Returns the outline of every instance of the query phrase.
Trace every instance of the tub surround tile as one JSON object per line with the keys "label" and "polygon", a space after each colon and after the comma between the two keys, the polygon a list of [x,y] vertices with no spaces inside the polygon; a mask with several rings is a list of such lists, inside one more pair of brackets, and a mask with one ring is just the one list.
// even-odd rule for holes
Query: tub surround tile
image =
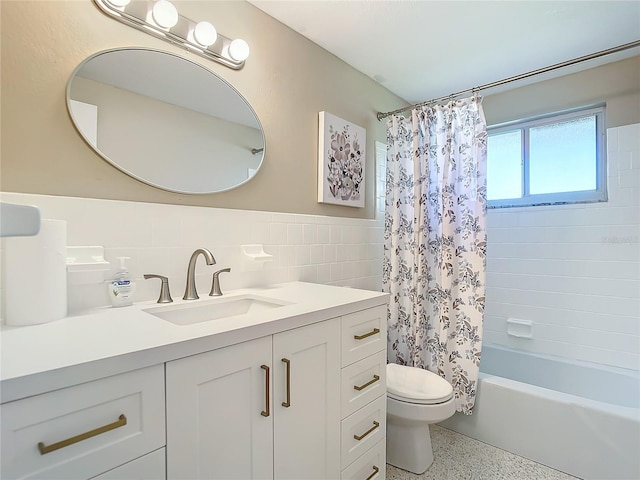
{"label": "tub surround tile", "polygon": [[617,367],[632,370],[639,370],[638,354],[617,350],[585,346],[571,343],[542,339],[530,339],[509,337],[505,331],[498,331],[491,328],[485,328],[483,335],[483,344],[507,345],[511,348],[547,355],[555,356]]}
{"label": "tub surround tile", "polygon": [[540,464],[489,445],[436,425],[430,425],[431,438],[434,455],[434,461],[430,468],[422,475],[418,475],[387,465],[386,474],[387,480],[535,480],[576,480],[576,477],[563,473]]}
{"label": "tub surround tile", "polygon": [[[607,129],[607,162],[608,202],[489,210],[487,221],[487,297],[484,341],[531,351],[637,370],[640,366],[640,337],[637,319],[640,314],[640,174],[640,123]],[[511,337],[506,334],[506,320],[509,316],[533,321],[534,338],[529,340]]]}

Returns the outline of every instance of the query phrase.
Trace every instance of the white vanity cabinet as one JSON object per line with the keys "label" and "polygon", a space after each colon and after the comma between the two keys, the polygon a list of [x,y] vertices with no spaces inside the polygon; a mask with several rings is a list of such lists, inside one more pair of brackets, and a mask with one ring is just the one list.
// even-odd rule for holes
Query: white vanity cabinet
{"label": "white vanity cabinet", "polygon": [[[386,385],[386,293],[296,282],[282,285],[238,291],[235,295],[265,296],[279,302],[278,307],[189,325],[176,325],[148,312],[156,306],[142,304],[120,309],[108,309],[27,328],[0,329],[0,475],[2,479],[128,480],[249,479],[326,479],[381,480],[385,477]],[[176,302],[177,309],[217,304],[212,299],[201,302]]]}
{"label": "white vanity cabinet", "polygon": [[166,363],[167,416],[167,478],[172,479],[312,479],[340,478],[340,319],[336,318],[283,332],[270,336]]}
{"label": "white vanity cabinet", "polygon": [[[159,468],[164,462],[165,426],[164,371],[162,364],[133,371],[6,403],[0,405],[2,459],[0,476],[4,479],[85,479],[93,477],[135,460],[153,451],[160,451],[154,457],[162,456],[161,460],[153,460]],[[127,468],[130,473],[138,471],[140,475],[130,477],[150,480],[156,477],[145,467],[137,467],[135,463]]]}

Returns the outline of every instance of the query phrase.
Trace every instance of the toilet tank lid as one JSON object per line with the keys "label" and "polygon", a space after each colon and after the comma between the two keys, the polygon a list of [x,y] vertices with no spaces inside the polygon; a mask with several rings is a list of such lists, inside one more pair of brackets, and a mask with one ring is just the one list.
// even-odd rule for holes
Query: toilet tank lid
{"label": "toilet tank lid", "polygon": [[395,395],[410,399],[423,400],[433,400],[450,397],[453,390],[451,384],[437,374],[424,369],[394,364],[388,364],[386,372],[387,374],[387,391]]}

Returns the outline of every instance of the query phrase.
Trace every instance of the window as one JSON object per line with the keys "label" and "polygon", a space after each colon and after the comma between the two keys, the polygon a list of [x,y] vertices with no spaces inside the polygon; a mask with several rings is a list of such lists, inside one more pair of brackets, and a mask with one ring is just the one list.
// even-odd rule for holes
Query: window
{"label": "window", "polygon": [[489,207],[523,206],[606,201],[606,177],[604,139],[604,107],[595,107],[492,127],[488,128],[487,165],[487,195]]}

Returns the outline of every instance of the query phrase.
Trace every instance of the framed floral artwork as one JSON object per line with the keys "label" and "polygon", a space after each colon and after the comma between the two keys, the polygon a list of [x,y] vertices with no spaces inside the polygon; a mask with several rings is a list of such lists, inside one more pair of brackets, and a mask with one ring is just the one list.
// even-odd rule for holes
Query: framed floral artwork
{"label": "framed floral artwork", "polygon": [[318,202],[363,208],[365,204],[365,165],[366,129],[323,111],[319,113],[318,187]]}

